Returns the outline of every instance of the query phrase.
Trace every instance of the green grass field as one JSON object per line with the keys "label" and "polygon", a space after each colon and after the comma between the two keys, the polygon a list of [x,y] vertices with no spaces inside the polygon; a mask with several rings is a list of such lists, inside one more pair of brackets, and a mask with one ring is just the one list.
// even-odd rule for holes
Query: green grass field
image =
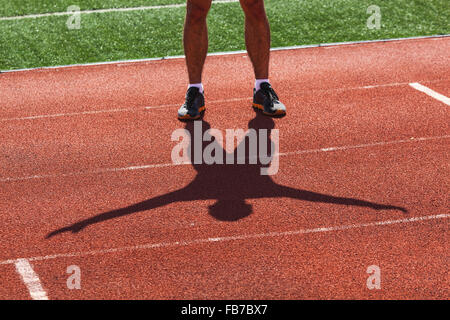
{"label": "green grass field", "polygon": [[[169,56],[183,54],[182,41],[182,32],[185,7],[126,12],[81,14],[81,29],[69,30],[65,24],[69,16],[55,16],[14,20],[0,20],[0,70],[6,70],[44,66]],[[446,34],[450,34],[450,5],[448,0],[265,0],[272,31],[272,47],[363,40]],[[245,48],[243,37],[243,27],[244,17],[238,3],[213,4],[208,20],[210,35],[210,52],[241,50]],[[74,4],[74,0],[45,1],[39,4],[34,0],[0,0],[0,17],[5,17],[66,11],[67,7]],[[184,0],[79,0],[77,4],[82,10],[159,5],[164,4],[184,3]],[[370,15],[366,12],[369,5],[378,5],[381,9],[381,29],[367,29],[366,22]]]}

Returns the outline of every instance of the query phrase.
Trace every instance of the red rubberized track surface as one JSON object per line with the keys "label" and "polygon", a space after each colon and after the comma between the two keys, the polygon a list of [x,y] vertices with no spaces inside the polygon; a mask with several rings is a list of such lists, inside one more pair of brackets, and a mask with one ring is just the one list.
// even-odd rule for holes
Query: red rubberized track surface
{"label": "red rubberized track surface", "polygon": [[[242,54],[208,57],[204,74],[207,104],[205,124],[217,129],[258,127],[279,129],[280,165],[275,176],[260,176],[258,167],[250,165],[220,166],[171,165],[172,131],[186,126],[176,120],[176,110],[183,99],[186,87],[184,59],[26,71],[0,75],[0,229],[0,297],[6,299],[30,299],[30,293],[15,268],[16,259],[28,258],[49,299],[157,298],[180,299],[260,299],[347,298],[378,299],[449,298],[448,160],[450,119],[447,105],[410,87],[409,83],[418,82],[446,96],[450,94],[449,64],[450,38],[440,38],[279,51],[271,53],[272,84],[288,109],[288,116],[274,121],[258,118],[250,107],[253,78],[248,56]],[[78,265],[82,273],[81,290],[68,290],[66,267]],[[367,266],[378,265],[381,271],[381,290],[366,288]]]}

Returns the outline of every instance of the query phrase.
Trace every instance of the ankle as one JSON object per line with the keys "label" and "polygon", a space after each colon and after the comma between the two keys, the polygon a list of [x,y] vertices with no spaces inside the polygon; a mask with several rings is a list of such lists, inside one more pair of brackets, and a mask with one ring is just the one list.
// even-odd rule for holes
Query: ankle
{"label": "ankle", "polygon": [[192,87],[195,87],[199,89],[199,92],[203,94],[204,90],[203,85],[200,81],[200,83],[193,83],[188,85],[188,89]]}
{"label": "ankle", "polygon": [[270,79],[256,79],[255,82],[255,89],[256,91],[260,90],[260,85],[265,82],[270,83],[269,80]]}

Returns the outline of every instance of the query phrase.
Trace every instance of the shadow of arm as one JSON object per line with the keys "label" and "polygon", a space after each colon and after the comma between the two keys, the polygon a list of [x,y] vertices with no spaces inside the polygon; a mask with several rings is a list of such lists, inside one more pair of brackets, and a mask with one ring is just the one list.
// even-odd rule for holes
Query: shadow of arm
{"label": "shadow of arm", "polygon": [[339,197],[302,190],[292,188],[283,186],[280,186],[282,195],[291,198],[313,202],[317,202],[337,204],[342,205],[354,206],[365,207],[377,210],[398,210],[407,213],[408,211],[406,208],[397,206],[376,203],[358,199],[353,198]]}
{"label": "shadow of arm", "polygon": [[169,204],[173,202],[182,201],[187,199],[183,199],[184,189],[182,189],[164,195],[158,196],[148,200],[141,202],[122,208],[102,213],[92,217],[62,228],[54,231],[50,233],[46,236],[47,239],[62,233],[67,232],[77,233],[78,232],[90,225],[96,224],[105,221],[121,217],[135,213],[149,210]]}

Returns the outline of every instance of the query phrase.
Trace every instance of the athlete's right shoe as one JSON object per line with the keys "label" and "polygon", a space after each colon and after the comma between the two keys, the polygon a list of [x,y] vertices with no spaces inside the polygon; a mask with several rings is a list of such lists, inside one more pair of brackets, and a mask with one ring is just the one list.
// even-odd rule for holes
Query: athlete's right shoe
{"label": "athlete's right shoe", "polygon": [[185,99],[185,103],[182,105],[178,111],[178,119],[181,121],[190,121],[197,120],[202,118],[206,109],[205,105],[205,101],[203,93],[201,93],[197,87],[192,87],[187,90]]}

